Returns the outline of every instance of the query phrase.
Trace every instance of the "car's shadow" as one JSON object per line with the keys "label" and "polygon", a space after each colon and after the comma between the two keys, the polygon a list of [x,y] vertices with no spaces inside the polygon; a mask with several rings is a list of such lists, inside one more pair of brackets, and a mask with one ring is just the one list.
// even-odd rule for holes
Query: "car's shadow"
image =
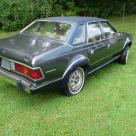
{"label": "car's shadow", "polygon": [[59,95],[63,95],[62,91],[63,90],[59,89],[60,84],[57,82],[58,83],[54,83],[45,87],[43,87],[40,89],[36,90],[30,93],[33,95],[35,95],[40,94],[45,96],[46,95],[56,95],[54,96]]}
{"label": "car's shadow", "polygon": [[38,108],[40,108],[43,103],[46,107],[46,105],[56,103],[56,101],[63,99],[61,102],[60,100],[60,104],[64,102],[62,101],[65,100],[68,97],[65,97],[59,89],[55,86],[47,86],[34,92],[30,94],[26,92],[17,90],[15,86],[11,84],[7,83],[4,83],[6,90],[7,91],[3,92],[6,97],[6,99],[9,100],[5,102],[8,104],[11,102],[11,103],[14,101],[18,102],[14,105],[21,105],[22,109],[28,109],[33,107]]}

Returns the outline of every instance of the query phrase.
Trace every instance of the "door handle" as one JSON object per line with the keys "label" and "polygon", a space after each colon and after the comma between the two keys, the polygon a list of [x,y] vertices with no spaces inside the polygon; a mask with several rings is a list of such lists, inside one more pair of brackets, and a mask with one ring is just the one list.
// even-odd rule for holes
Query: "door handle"
{"label": "door handle", "polygon": [[109,44],[107,44],[107,48],[110,48],[112,46]]}
{"label": "door handle", "polygon": [[94,54],[94,50],[92,49],[87,52],[90,54]]}

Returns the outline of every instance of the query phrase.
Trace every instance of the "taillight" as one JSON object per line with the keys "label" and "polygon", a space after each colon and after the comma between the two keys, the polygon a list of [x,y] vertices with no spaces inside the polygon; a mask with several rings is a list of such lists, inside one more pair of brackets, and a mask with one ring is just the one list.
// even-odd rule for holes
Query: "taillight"
{"label": "taillight", "polygon": [[43,77],[40,69],[39,68],[37,69],[32,69],[28,67],[21,64],[15,63],[15,71],[23,74],[35,80],[41,79]]}

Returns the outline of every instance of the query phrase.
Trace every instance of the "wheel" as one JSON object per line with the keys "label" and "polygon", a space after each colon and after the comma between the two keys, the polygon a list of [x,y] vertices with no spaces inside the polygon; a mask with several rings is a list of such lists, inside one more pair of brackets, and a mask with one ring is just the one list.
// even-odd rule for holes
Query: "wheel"
{"label": "wheel", "polygon": [[65,95],[70,96],[72,96],[78,94],[82,89],[84,85],[85,77],[85,73],[83,69],[84,68],[79,67],[77,68],[69,74],[68,79],[66,83],[66,85],[63,91]]}
{"label": "wheel", "polygon": [[129,46],[126,46],[126,47],[121,55],[119,59],[119,63],[123,64],[127,64],[128,60],[129,52]]}

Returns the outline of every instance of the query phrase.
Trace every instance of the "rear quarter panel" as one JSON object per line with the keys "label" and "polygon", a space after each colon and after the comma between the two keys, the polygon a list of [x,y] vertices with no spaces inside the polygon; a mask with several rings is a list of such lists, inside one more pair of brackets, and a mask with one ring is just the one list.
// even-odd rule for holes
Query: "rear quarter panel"
{"label": "rear quarter panel", "polygon": [[51,53],[46,53],[44,54],[35,61],[35,66],[41,67],[45,77],[44,79],[38,82],[39,83],[47,81],[50,81],[58,79],[62,79],[65,75],[68,72],[76,66],[77,66],[83,63],[88,63],[89,65],[89,60],[87,58],[87,48],[83,47],[78,47],[76,48],[68,45],[64,45],[64,46],[58,48],[53,51],[49,52]]}

